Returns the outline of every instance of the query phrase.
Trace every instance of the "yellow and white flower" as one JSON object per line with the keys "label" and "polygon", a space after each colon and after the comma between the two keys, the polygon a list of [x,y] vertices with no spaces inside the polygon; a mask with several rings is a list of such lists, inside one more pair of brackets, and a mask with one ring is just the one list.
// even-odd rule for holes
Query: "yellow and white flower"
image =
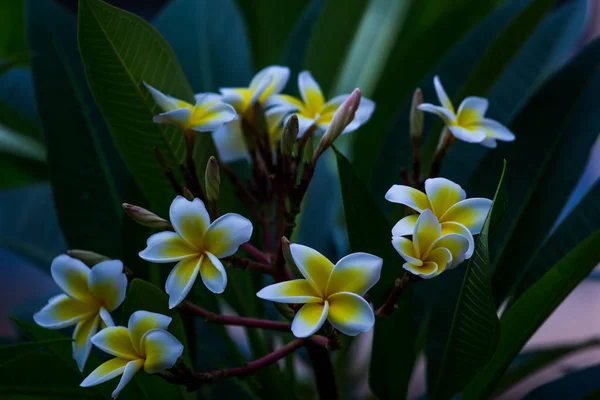
{"label": "yellow and white flower", "polygon": [[237,251],[239,246],[250,239],[253,229],[251,222],[243,216],[232,213],[225,214],[211,223],[209,215],[203,202],[196,198],[192,202],[181,196],[177,196],[172,203],[170,209],[170,220],[176,232],[166,231],[157,233],[149,237],[146,248],[139,253],[140,257],[150,262],[161,263],[179,261],[168,277],[166,283],[166,292],[169,296],[169,307],[173,308],[186,298],[199,273],[206,287],[214,293],[223,293],[227,284],[227,275],[224,267],[219,259],[232,255]]}
{"label": "yellow and white flower", "polygon": [[191,130],[201,132],[211,132],[216,130],[225,124],[237,118],[235,110],[228,104],[223,102],[220,95],[213,93],[203,93],[195,95],[195,104],[191,104],[185,101],[166,95],[149,85],[144,83],[156,103],[164,112],[153,117],[153,122],[161,124],[169,124],[178,126],[183,130]]}
{"label": "yellow and white flower", "polygon": [[[384,196],[388,201],[405,205],[420,213],[430,209],[441,224],[443,235],[454,233],[465,236],[469,242],[469,247],[465,257],[470,259],[474,250],[474,242],[473,235],[479,234],[492,203],[490,199],[480,198],[474,198],[466,199],[466,193],[459,185],[445,178],[430,178],[425,181],[425,193],[411,187],[402,185],[393,185]],[[408,235],[412,235],[416,225],[418,215],[409,215],[400,220],[392,229],[392,235],[396,237]]]}
{"label": "yellow and white flower", "polygon": [[127,279],[123,271],[123,264],[118,260],[111,260],[100,262],[90,269],[81,261],[66,255],[60,255],[53,260],[51,267],[51,274],[54,280],[64,293],[50,298],[47,305],[34,315],[34,321],[40,326],[51,329],[60,329],[71,326],[76,325],[73,335],[73,356],[82,371],[91,349],[91,338],[96,334],[100,325],[104,327],[114,325],[110,312],[114,310],[123,302],[126,293]]}
{"label": "yellow and white flower", "polygon": [[296,314],[292,323],[292,332],[297,337],[309,337],[318,331],[327,319],[336,329],[345,334],[354,336],[372,329],[374,322],[374,313],[368,302],[362,297],[379,279],[383,261],[378,257],[365,253],[353,253],[342,258],[335,266],[325,257],[315,250],[302,245],[292,244],[290,250],[295,263],[305,279],[291,280],[267,286],[258,292],[257,296],[263,299],[281,303],[304,304]]}
{"label": "yellow and white flower", "polygon": [[225,125],[213,133],[213,138],[221,160],[224,162],[230,162],[242,159],[248,159],[249,156],[247,147],[242,130],[241,122],[241,118],[246,118],[253,121],[253,107],[257,102],[266,107],[269,98],[281,92],[284,88],[289,78],[289,68],[281,66],[270,66],[261,70],[253,77],[248,88],[220,88],[223,101],[233,106],[239,117]]}
{"label": "yellow and white flower", "polygon": [[450,132],[457,138],[463,141],[471,143],[478,143],[486,147],[493,148],[497,146],[496,140],[505,141],[514,141],[516,136],[506,127],[500,123],[491,119],[485,118],[485,114],[488,108],[488,100],[482,97],[470,96],[464,99],[456,111],[450,99],[444,89],[438,76],[434,76],[434,86],[441,106],[426,103],[419,106],[420,110],[438,115],[443,121]]}
{"label": "yellow and white flower", "polygon": [[[276,95],[268,102],[273,105],[286,105],[294,108],[299,121],[299,138],[310,128],[315,125],[321,130],[326,131],[332,121],[334,113],[344,102],[351,94],[340,95],[326,101],[319,85],[308,71],[303,71],[298,76],[298,86],[302,100],[289,95]],[[342,133],[352,132],[357,129],[369,120],[375,108],[375,104],[372,100],[362,97],[354,118],[352,122],[346,126]]]}
{"label": "yellow and white flower", "polygon": [[445,270],[454,267],[464,260],[469,246],[467,238],[462,235],[453,233],[443,235],[441,224],[429,209],[420,214],[415,225],[412,237],[412,241],[402,236],[392,237],[392,243],[397,252],[405,259],[404,269],[416,275],[426,279],[437,276]]}
{"label": "yellow and white flower", "polygon": [[111,395],[115,398],[127,383],[133,378],[134,374],[142,369],[151,375],[172,367],[183,352],[183,346],[167,329],[172,319],[165,315],[143,311],[136,311],[131,316],[128,323],[128,327],[109,327],[96,334],[92,339],[93,344],[103,351],[116,357],[98,366],[79,386],[88,387],[100,384],[121,375],[123,375],[117,387]]}

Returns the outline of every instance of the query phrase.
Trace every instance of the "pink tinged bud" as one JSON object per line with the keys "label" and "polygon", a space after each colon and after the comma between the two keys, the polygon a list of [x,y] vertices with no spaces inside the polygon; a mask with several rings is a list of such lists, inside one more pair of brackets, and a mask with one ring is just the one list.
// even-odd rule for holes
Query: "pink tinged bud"
{"label": "pink tinged bud", "polygon": [[125,203],[124,202],[122,206],[127,215],[136,222],[144,226],[156,229],[165,229],[167,230],[172,229],[172,225],[168,221],[145,209],[141,207]]}
{"label": "pink tinged bud", "polygon": [[73,258],[77,259],[81,261],[88,266],[92,267],[97,264],[104,261],[110,260],[110,258],[104,255],[90,251],[84,250],[73,249],[67,251],[67,254]]}

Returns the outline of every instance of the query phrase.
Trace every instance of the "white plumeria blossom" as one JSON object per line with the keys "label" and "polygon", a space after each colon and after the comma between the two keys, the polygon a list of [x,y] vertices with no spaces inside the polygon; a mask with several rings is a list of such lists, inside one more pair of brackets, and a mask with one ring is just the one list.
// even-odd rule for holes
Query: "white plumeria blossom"
{"label": "white plumeria blossom", "polygon": [[[482,198],[474,198],[466,199],[466,194],[461,186],[445,178],[430,178],[425,181],[425,193],[411,187],[403,185],[393,185],[384,196],[388,201],[404,205],[419,213],[429,209],[441,224],[443,234],[455,233],[465,236],[470,244],[466,254],[466,258],[470,258],[474,250],[474,242],[473,235],[479,234],[491,206],[493,200]],[[392,236],[397,237],[401,236],[412,235],[416,225],[418,215],[409,215],[400,220],[392,229]]]}
{"label": "white plumeria blossom", "polygon": [[438,115],[443,121],[450,132],[457,138],[463,141],[471,143],[478,143],[489,148],[495,148],[497,145],[496,140],[505,141],[514,141],[516,136],[506,127],[500,123],[491,119],[485,118],[485,114],[488,108],[489,103],[487,99],[481,97],[471,96],[464,99],[456,111],[450,99],[444,89],[438,76],[434,76],[434,86],[441,106],[425,103],[418,106],[420,110]]}
{"label": "white plumeria blossom", "polygon": [[251,222],[246,218],[240,215],[232,213],[225,214],[211,223],[208,212],[203,202],[197,198],[191,201],[182,196],[177,196],[172,203],[170,209],[170,220],[176,232],[166,231],[157,233],[149,237],[147,241],[147,247],[139,253],[140,257],[150,262],[161,263],[178,262],[167,278],[165,291],[169,296],[169,307],[173,308],[184,300],[199,274],[206,287],[215,294],[223,293],[227,284],[227,275],[224,267],[219,259],[233,255],[238,249],[240,245],[249,241],[253,230]]}
{"label": "white plumeria blossom", "polygon": [[294,335],[301,338],[308,337],[316,333],[327,319],[338,330],[346,335],[353,336],[368,331],[373,327],[375,319],[372,308],[363,296],[379,279],[383,261],[378,257],[365,253],[355,253],[345,256],[334,265],[325,257],[315,250],[299,244],[291,244],[290,249],[295,263],[305,279],[291,280],[267,286],[258,292],[257,296],[263,299],[281,303],[304,304],[294,317],[291,328]]}
{"label": "white plumeria blossom", "polygon": [[195,104],[191,104],[185,101],[164,94],[158,90],[144,82],[157,105],[163,110],[163,113],[154,116],[153,121],[160,124],[169,124],[178,126],[184,130],[191,130],[201,132],[211,132],[216,130],[225,124],[237,118],[237,114],[232,106],[222,101],[220,95],[213,93],[203,93],[195,95]]}
{"label": "white plumeria blossom", "polygon": [[150,374],[158,373],[174,366],[177,360],[183,353],[183,346],[167,329],[172,319],[165,315],[144,311],[136,311],[131,316],[128,322],[128,327],[109,327],[96,334],[92,339],[92,343],[101,350],[116,357],[97,367],[79,386],[88,387],[100,384],[116,377],[122,375],[120,382],[112,394],[115,399],[119,393],[140,369]]}
{"label": "white plumeria blossom", "polygon": [[447,269],[455,267],[464,260],[469,244],[467,238],[462,235],[453,233],[447,234],[442,234],[442,226],[430,210],[426,210],[418,216],[412,236],[412,241],[402,236],[392,238],[392,243],[397,252],[405,259],[404,269],[416,275],[426,279],[437,276]]}
{"label": "white plumeria blossom", "polygon": [[[253,107],[257,102],[266,106],[266,104],[270,97],[281,92],[286,85],[290,74],[289,68],[281,66],[270,66],[263,69],[256,74],[251,81],[249,87],[245,88],[221,88],[222,100],[232,106],[238,114],[238,118],[222,126],[213,133],[213,139],[221,160],[228,163],[241,159],[249,159],[249,154],[242,130],[241,119],[245,117],[252,119]],[[268,110],[266,113],[268,123]],[[284,110],[280,108],[277,112]]]}
{"label": "white plumeria blossom", "polygon": [[96,333],[100,326],[114,326],[110,312],[119,307],[125,298],[127,283],[127,279],[123,271],[123,263],[118,260],[111,260],[100,262],[90,269],[81,261],[66,255],[60,255],[53,260],[51,267],[51,276],[64,293],[50,298],[47,305],[33,316],[35,322],[40,326],[51,329],[60,329],[71,326],[76,325],[73,335],[73,356],[81,372],[91,350],[91,339]]}
{"label": "white plumeria blossom", "polygon": [[[301,97],[301,99],[288,95],[276,95],[268,102],[273,105],[286,105],[294,108],[299,122],[299,132],[298,136],[300,137],[310,128],[314,126],[323,131],[326,131],[332,121],[334,113],[344,102],[351,94],[340,95],[326,101],[319,85],[308,71],[303,71],[298,76],[298,86]],[[342,133],[348,133],[354,131],[367,122],[370,118],[375,108],[375,104],[372,100],[362,97],[360,104],[355,114],[353,121],[346,126]]]}

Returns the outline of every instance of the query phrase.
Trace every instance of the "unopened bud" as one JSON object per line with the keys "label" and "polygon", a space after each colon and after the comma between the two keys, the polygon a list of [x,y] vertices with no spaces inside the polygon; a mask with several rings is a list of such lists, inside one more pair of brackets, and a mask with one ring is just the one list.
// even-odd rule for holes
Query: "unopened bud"
{"label": "unopened bud", "polygon": [[186,187],[185,186],[182,190],[182,194],[187,200],[192,201],[193,201],[195,197],[191,191]]}
{"label": "unopened bud", "polygon": [[73,258],[77,259],[81,261],[88,266],[92,267],[97,264],[104,261],[110,260],[110,258],[101,254],[96,253],[91,251],[74,249],[69,251],[68,249],[67,254]]}
{"label": "unopened bud", "polygon": [[220,191],[220,179],[219,166],[217,161],[215,157],[211,156],[208,161],[205,173],[205,181],[206,193],[208,201],[212,202],[216,202],[218,200]]}
{"label": "unopened bud", "polygon": [[309,164],[312,162],[314,155],[313,156],[314,151],[313,147],[312,138],[309,137],[306,141],[303,151],[303,163],[305,164]]}
{"label": "unopened bud", "polygon": [[156,229],[163,229],[165,230],[172,229],[172,225],[168,221],[145,209],[141,207],[125,203],[123,203],[122,206],[124,210],[132,220],[144,226]]}
{"label": "unopened bud", "polygon": [[291,243],[287,237],[283,236],[281,239],[281,243],[283,256],[285,261],[287,265],[291,267],[295,267],[295,263],[292,256],[290,247]]}
{"label": "unopened bud", "polygon": [[326,149],[330,147],[337,138],[341,135],[344,130],[354,119],[356,111],[360,105],[361,97],[361,91],[357,87],[335,112],[330,123],[319,144],[313,158],[312,163],[315,164],[318,158]]}
{"label": "unopened bud", "polygon": [[283,131],[281,143],[281,153],[285,156],[292,156],[293,151],[296,143],[297,137],[299,130],[299,125],[297,115],[293,114],[287,121]]}
{"label": "unopened bud", "polygon": [[287,304],[279,303],[275,302],[274,305],[276,309],[285,319],[289,320],[293,320],[295,315],[295,313],[293,309]]}
{"label": "unopened bud", "polygon": [[417,107],[423,103],[423,94],[420,88],[417,88],[413,95],[411,107],[410,112],[410,121],[409,125],[411,138],[420,138],[422,134],[423,128],[424,115],[423,111],[419,110]]}

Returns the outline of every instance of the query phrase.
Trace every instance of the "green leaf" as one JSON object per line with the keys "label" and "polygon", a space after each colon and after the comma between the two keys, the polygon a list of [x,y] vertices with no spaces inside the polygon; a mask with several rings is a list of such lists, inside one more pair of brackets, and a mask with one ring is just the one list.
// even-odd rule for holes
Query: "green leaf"
{"label": "green leaf", "polygon": [[294,24],[299,17],[308,2],[305,0],[289,0],[285,1],[273,0],[256,0],[252,1],[242,0],[237,0],[237,3],[245,18],[248,35],[251,44],[255,68],[260,69],[269,65],[279,63],[281,58],[282,51],[290,34]]}
{"label": "green leaf", "polygon": [[492,358],[469,385],[465,389],[463,393],[464,398],[485,398],[493,389],[494,384],[499,380],[511,361],[518,353],[532,335],[581,281],[587,276],[600,261],[600,253],[598,249],[600,245],[600,230],[597,230],[574,249],[522,295],[520,299],[502,315],[500,342]]}
{"label": "green leaf", "polygon": [[[488,93],[516,55],[518,51],[525,43],[527,39],[535,30],[538,25],[555,4],[557,0],[532,0],[508,25],[486,51],[482,58],[478,62],[476,67],[471,73],[469,79],[454,98],[454,104],[459,104],[458,100],[474,94],[484,96]],[[433,155],[438,143],[442,126],[440,122],[429,133],[422,150],[422,162],[426,174]]]}
{"label": "green leaf", "polygon": [[25,0],[9,0],[0,2],[0,58],[11,58],[15,56],[20,56],[27,53],[27,46],[25,36]]}
{"label": "green leaf", "polygon": [[[154,25],[172,47],[194,92],[215,92],[221,87],[244,87],[248,85],[252,76],[252,63],[249,44],[244,27],[244,21],[234,0],[222,0],[217,2],[205,0],[176,0],[167,4],[155,20]],[[275,29],[273,22],[282,23],[281,18],[276,18],[267,25],[270,29]],[[246,2],[257,10],[262,4]],[[285,2],[273,2],[277,5]],[[225,22],[228,29],[223,29]],[[259,21],[252,20],[253,25]],[[260,17],[267,17],[263,13]],[[262,34],[267,30],[262,29]]]}
{"label": "green leaf", "polygon": [[567,374],[542,385],[536,388],[523,397],[523,400],[534,400],[554,398],[568,398],[584,400],[594,400],[599,398],[600,392],[600,386],[598,383],[597,377],[600,372],[600,364],[596,364],[585,368],[579,369],[572,372],[567,371]]}
{"label": "green leaf", "polygon": [[537,281],[555,263],[561,258],[580,241],[592,233],[594,228],[600,226],[600,205],[598,201],[600,197],[600,181],[597,181],[589,192],[575,208],[549,236],[545,240],[542,245],[538,247],[538,251],[522,275],[521,279],[516,283],[512,298],[513,301],[519,298],[523,292]]}
{"label": "green leaf", "polygon": [[[48,168],[60,224],[70,247],[93,250],[115,258],[120,256],[121,203],[118,191],[118,183],[111,173],[111,167],[122,165],[108,135],[107,129],[94,103],[86,81],[76,42],[76,18],[71,12],[49,0],[38,0],[33,7],[28,7],[28,33],[31,52],[35,55],[32,60],[32,71],[36,90],[37,107],[44,129],[48,151]],[[126,177],[125,170],[118,171],[115,167],[114,176]]]}
{"label": "green leaf", "polygon": [[[166,212],[174,196],[171,188],[153,154],[154,146],[161,151],[174,168],[183,160],[185,149],[183,135],[174,128],[154,123],[151,118],[160,111],[143,85],[143,81],[172,96],[191,101],[193,94],[171,48],[155,29],[139,17],[109,5],[99,0],[79,0],[79,46],[89,84],[100,110],[105,118],[117,147],[144,195],[151,203],[155,212],[162,214]],[[204,160],[196,160],[199,165],[205,165],[209,155],[215,152],[210,134],[197,136],[197,146],[204,151]]]}
{"label": "green leaf", "polygon": [[4,368],[7,364],[13,361],[13,359],[17,358],[21,356],[25,353],[33,350],[37,350],[46,346],[62,342],[66,342],[71,343],[71,339],[64,337],[66,338],[59,338],[23,343],[4,345],[0,346],[0,368]]}
{"label": "green leaf", "polygon": [[47,173],[47,166],[45,163],[23,157],[7,154],[0,154],[0,170],[4,171],[0,179],[0,189],[10,189],[30,185],[44,181],[48,178]]}
{"label": "green leaf", "polygon": [[590,45],[567,66],[560,71],[536,93],[529,103],[519,114],[511,126],[517,137],[515,142],[500,145],[497,150],[488,154],[472,176],[469,186],[478,188],[480,192],[489,190],[489,174],[495,170],[501,159],[505,158],[511,167],[507,175],[508,191],[511,195],[511,203],[508,208],[507,219],[511,224],[500,251],[492,283],[497,305],[501,302],[526,269],[527,264],[554,224],[584,168],[587,154],[597,136],[600,125],[600,116],[591,109],[595,83],[600,81],[597,67],[600,62],[600,40]]}
{"label": "green leaf", "polygon": [[500,325],[496,312],[496,308],[491,289],[491,273],[489,251],[490,236],[498,226],[504,215],[507,199],[505,180],[506,162],[489,212],[479,235],[476,241],[474,254],[467,265],[442,361],[437,380],[430,398],[449,398],[464,387],[492,355],[498,343],[500,332]]}
{"label": "green leaf", "polygon": [[520,353],[513,363],[514,364],[503,376],[495,387],[495,395],[501,394],[525,379],[535,374],[563,358],[585,350],[600,346],[600,339],[592,339],[572,344],[556,346]]}

